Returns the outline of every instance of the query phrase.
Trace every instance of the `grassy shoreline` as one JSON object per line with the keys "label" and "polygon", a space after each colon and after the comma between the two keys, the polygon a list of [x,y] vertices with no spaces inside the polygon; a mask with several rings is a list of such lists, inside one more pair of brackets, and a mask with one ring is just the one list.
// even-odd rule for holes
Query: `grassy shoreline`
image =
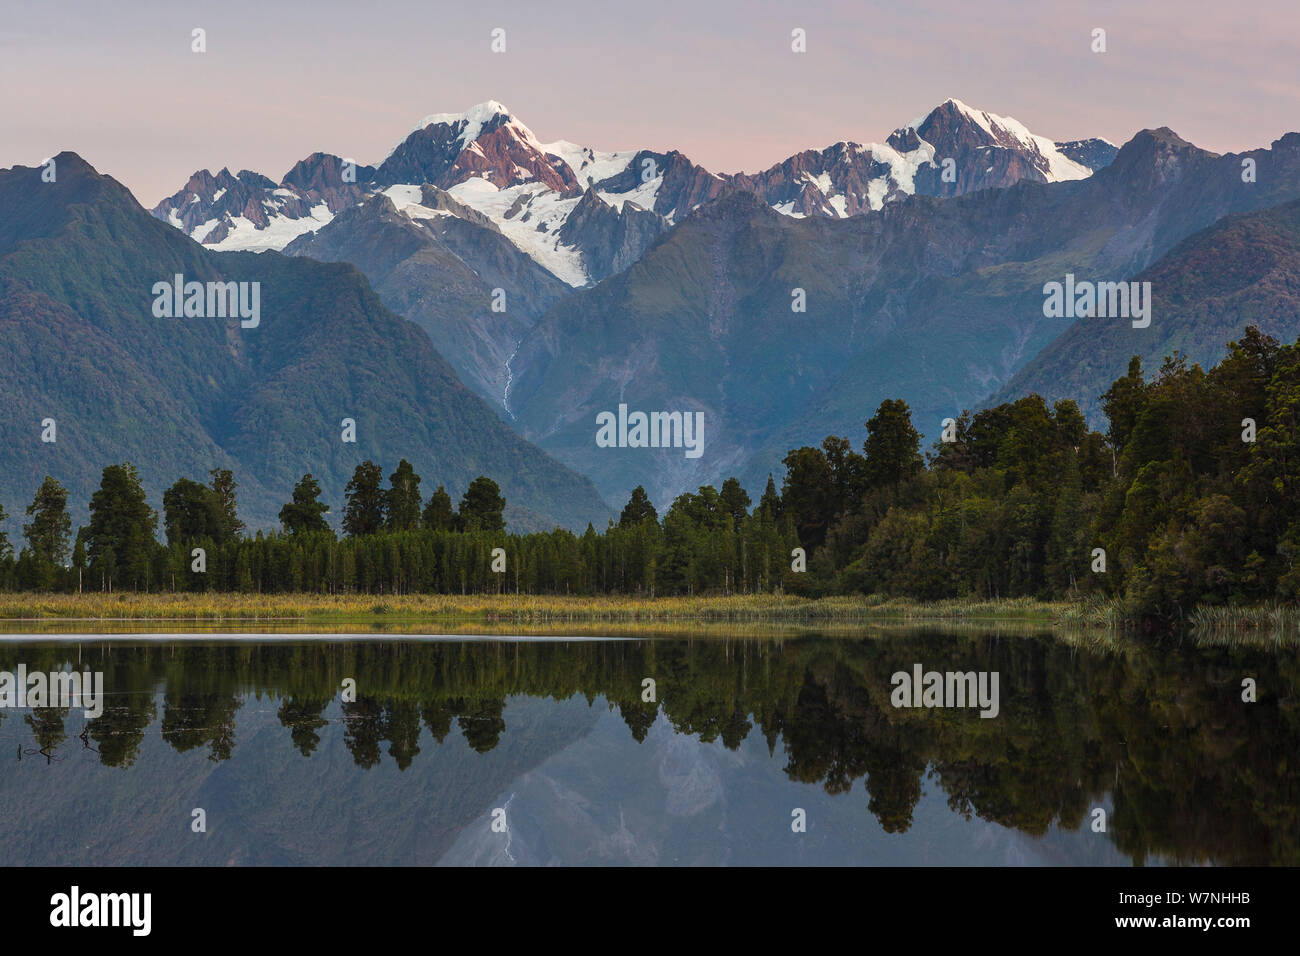
{"label": "grassy shoreline", "polygon": [[1070,618],[1071,605],[1025,599],[994,601],[953,600],[929,603],[870,597],[838,597],[811,599],[787,595],[747,595],[661,598],[500,595],[405,595],[401,596],[286,594],[104,594],[99,592],[81,595],[24,593],[0,595],[0,621],[66,620],[211,622],[342,621],[394,621],[511,623],[672,621],[808,623],[883,620],[1013,620],[1046,624]]}
{"label": "grassy shoreline", "polygon": [[[1094,628],[1122,631],[1132,628],[1117,601],[1049,602],[1026,598],[991,600],[960,599],[926,602],[876,596],[844,596],[815,599],[772,594],[690,597],[475,595],[378,595],[130,593],[106,594],[100,592],[81,594],[19,593],[0,595],[0,622],[26,623],[87,621],[194,624],[270,624],[355,623],[476,625],[637,624],[720,624],[850,625],[855,623],[1000,622],[1065,629]],[[1219,631],[1267,631],[1279,634],[1300,631],[1300,608],[1272,605],[1197,609],[1184,621],[1189,628]]]}

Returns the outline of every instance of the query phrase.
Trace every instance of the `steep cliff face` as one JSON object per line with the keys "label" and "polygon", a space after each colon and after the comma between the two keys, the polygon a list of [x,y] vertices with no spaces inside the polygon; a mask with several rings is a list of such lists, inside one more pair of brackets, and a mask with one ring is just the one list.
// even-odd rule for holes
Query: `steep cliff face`
{"label": "steep cliff face", "polygon": [[558,234],[561,241],[582,250],[583,265],[588,274],[606,276],[621,272],[640,259],[646,249],[670,227],[666,219],[627,200],[618,207],[603,200],[595,189],[587,191],[566,219]]}

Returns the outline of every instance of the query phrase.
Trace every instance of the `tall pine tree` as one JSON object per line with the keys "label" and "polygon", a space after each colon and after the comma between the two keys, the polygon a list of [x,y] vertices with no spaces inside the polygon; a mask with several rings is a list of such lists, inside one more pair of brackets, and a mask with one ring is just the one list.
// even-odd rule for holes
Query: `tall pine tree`
{"label": "tall pine tree", "polygon": [[419,489],[421,478],[416,474],[410,462],[403,458],[394,473],[389,477],[390,487],[386,494],[385,528],[389,530],[402,531],[412,530],[419,527],[421,516],[421,495]]}
{"label": "tall pine tree", "polygon": [[92,563],[101,565],[111,587],[114,577],[122,584],[139,588],[148,586],[150,562],[156,542],[157,513],[148,505],[137,469],[130,463],[108,466],[103,469],[100,488],[92,495],[89,508],[90,519],[87,531],[87,551]]}
{"label": "tall pine tree", "polygon": [[68,492],[59,482],[47,475],[39,488],[31,505],[25,510],[32,522],[23,526],[23,534],[33,555],[41,562],[50,567],[61,567],[68,556],[71,530],[71,520],[67,510]]}
{"label": "tall pine tree", "polygon": [[383,528],[385,513],[385,494],[382,488],[382,468],[372,461],[368,460],[357,466],[345,489],[346,503],[342,524],[344,533],[353,537],[375,534]]}

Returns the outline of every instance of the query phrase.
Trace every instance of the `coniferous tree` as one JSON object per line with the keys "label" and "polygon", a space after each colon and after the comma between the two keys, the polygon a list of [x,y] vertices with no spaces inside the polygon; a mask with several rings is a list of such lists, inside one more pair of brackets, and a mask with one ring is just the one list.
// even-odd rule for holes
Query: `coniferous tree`
{"label": "coniferous tree", "polygon": [[169,545],[183,544],[200,539],[210,539],[219,543],[224,532],[224,517],[219,500],[212,489],[200,483],[187,478],[181,478],[165,491],[163,496],[164,532]]}
{"label": "coniferous tree", "polygon": [[423,526],[427,529],[435,531],[451,531],[455,526],[456,517],[450,496],[440,484],[429,500],[424,510],[422,517]]}
{"label": "coniferous tree", "polygon": [[237,496],[236,492],[238,486],[230,469],[211,469],[209,473],[211,481],[211,490],[215,498],[218,518],[216,532],[213,536],[216,543],[223,544],[235,540],[245,532],[247,526],[238,518]]}
{"label": "coniferous tree", "polygon": [[819,547],[825,540],[831,521],[834,517],[835,491],[831,469],[822,450],[806,446],[787,453],[784,462],[787,470],[783,485],[781,498],[785,512],[790,515],[801,542],[809,548]]}
{"label": "coniferous tree", "polygon": [[741,523],[747,515],[751,502],[750,496],[743,488],[737,478],[731,477],[725,480],[719,493],[723,510],[732,517],[734,530],[739,530]]}
{"label": "coniferous tree", "polygon": [[324,516],[329,510],[328,506],[319,500],[321,492],[320,484],[308,473],[294,486],[291,502],[283,506],[279,514],[279,519],[286,532],[291,535],[298,535],[311,532],[328,531],[329,527]]}
{"label": "coniferous tree", "polygon": [[853,451],[850,440],[836,436],[829,436],[822,442],[822,450],[830,470],[832,497],[830,511],[833,519],[856,509],[860,497],[865,489],[866,475],[864,458]]}
{"label": "coniferous tree", "polygon": [[620,527],[629,527],[641,524],[646,521],[658,521],[658,515],[643,486],[638,485],[632,492],[629,500],[622,512],[618,523]]}
{"label": "coniferous tree", "polygon": [[342,524],[343,532],[352,537],[375,534],[383,527],[385,514],[385,494],[382,488],[382,470],[378,464],[368,460],[357,466],[345,489],[346,503]]}
{"label": "coniferous tree", "polygon": [[23,526],[23,534],[33,555],[41,562],[50,567],[61,567],[69,554],[69,539],[71,532],[71,520],[67,510],[68,491],[50,476],[46,476],[37,492],[31,505],[27,507],[26,514],[33,519],[31,523]]}
{"label": "coniferous tree", "polygon": [[1132,356],[1126,375],[1115,381],[1102,397],[1102,408],[1109,423],[1107,437],[1112,447],[1118,450],[1124,448],[1136,424],[1145,401],[1147,389],[1139,356]]}
{"label": "coniferous tree", "polygon": [[462,526],[467,530],[497,531],[504,530],[505,524],[503,513],[506,503],[496,482],[484,476],[479,476],[473,480],[460,502],[459,515]]}
{"label": "coniferous tree", "polygon": [[422,479],[415,472],[410,462],[403,458],[394,473],[389,477],[390,488],[386,494],[385,505],[385,526],[387,530],[403,531],[416,529],[420,525],[422,501],[419,486]]}
{"label": "coniferous tree", "polygon": [[758,511],[767,515],[770,520],[774,521],[780,518],[783,513],[781,498],[774,481],[773,476],[769,473],[766,486],[759,503]]}
{"label": "coniferous tree", "polygon": [[7,588],[14,587],[17,583],[14,579],[14,565],[12,555],[12,547],[9,541],[8,532],[4,530],[4,523],[7,518],[4,508],[0,505],[0,588]]}
{"label": "coniferous tree", "polygon": [[87,551],[91,561],[102,563],[110,581],[115,577],[135,587],[148,586],[152,551],[156,543],[154,536],[157,524],[157,513],[148,505],[137,469],[129,463],[104,467],[100,487],[92,496],[89,507],[90,519],[87,531]]}
{"label": "coniferous tree", "polygon": [[898,485],[919,473],[923,466],[923,460],[919,452],[920,436],[911,421],[909,407],[903,400],[887,400],[881,402],[876,413],[866,424],[868,435],[864,443],[863,479],[866,488],[878,488]]}
{"label": "coniferous tree", "polygon": [[87,554],[85,544],[87,529],[83,527],[78,530],[72,550],[72,566],[77,572],[76,576],[78,591],[82,590],[84,573],[87,566]]}

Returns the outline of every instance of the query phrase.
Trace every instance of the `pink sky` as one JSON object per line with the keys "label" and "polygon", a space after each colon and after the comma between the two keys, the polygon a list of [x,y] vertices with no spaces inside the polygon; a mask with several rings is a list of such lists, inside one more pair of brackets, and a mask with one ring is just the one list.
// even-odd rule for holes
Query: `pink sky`
{"label": "pink sky", "polygon": [[[427,113],[458,112],[489,98],[503,102],[544,141],[566,139],[605,149],[677,149],[718,173],[762,169],[804,148],[820,148],[839,140],[876,141],[950,96],[994,113],[1014,116],[1036,132],[1059,140],[1096,135],[1121,143],[1143,127],[1167,126],[1202,147],[1226,153],[1265,145],[1300,127],[1300,4],[1290,0],[1228,5],[1192,0],[1060,2],[1056,0],[896,0],[890,3],[739,0],[640,3],[555,0],[542,3],[317,0],[313,2],[138,0],[125,4],[68,0],[7,6],[0,29],[0,167],[31,165],[68,148],[126,184],[147,207],[180,188],[196,168],[252,169],[278,180],[297,160],[319,149],[375,164]],[[1094,55],[1089,48],[1093,27],[1107,30],[1108,52]],[[192,28],[207,29],[208,53],[190,52]],[[807,30],[808,53],[790,52],[790,30]],[[506,29],[506,53],[490,52],[490,30]]]}

